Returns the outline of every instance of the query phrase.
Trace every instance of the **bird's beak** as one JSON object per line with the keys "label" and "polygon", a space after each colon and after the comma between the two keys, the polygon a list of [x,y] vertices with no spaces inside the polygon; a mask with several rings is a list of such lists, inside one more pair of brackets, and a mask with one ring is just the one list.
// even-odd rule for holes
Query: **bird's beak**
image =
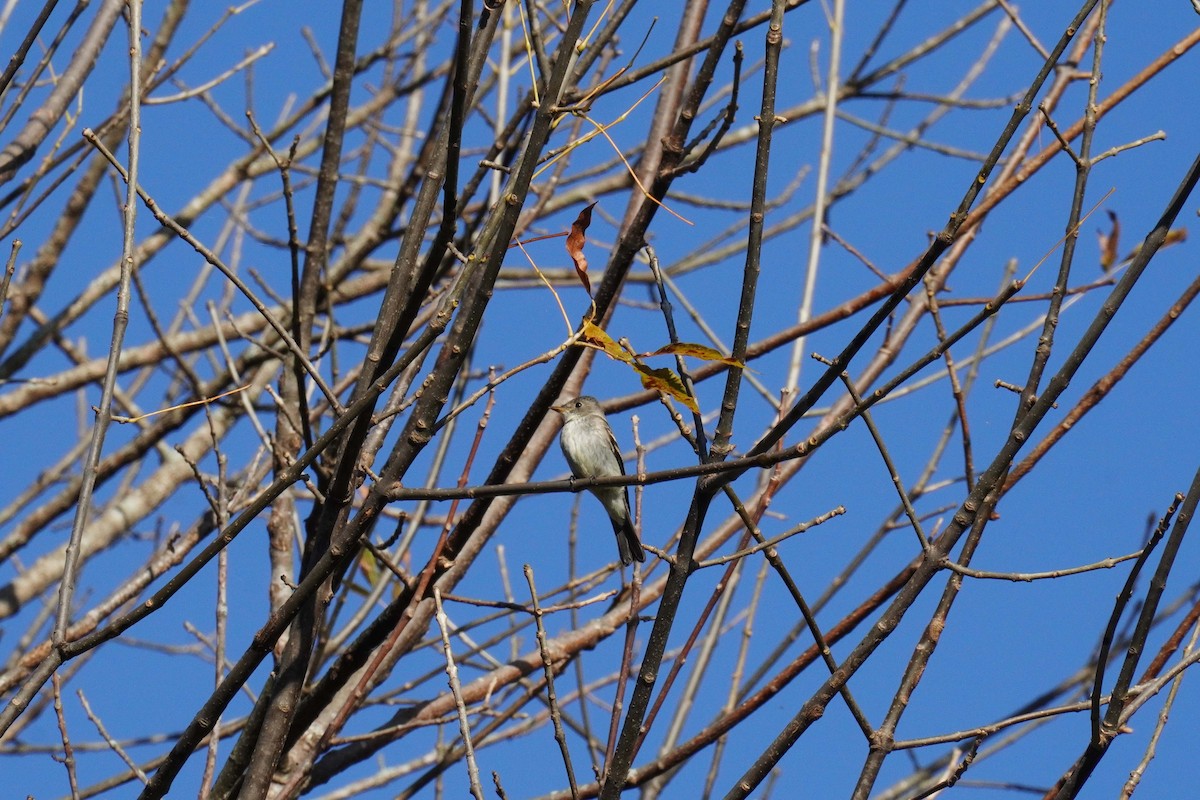
{"label": "bird's beak", "polygon": [[550,407],[550,409],[557,412],[561,414],[565,413],[567,409],[567,405],[555,405]]}

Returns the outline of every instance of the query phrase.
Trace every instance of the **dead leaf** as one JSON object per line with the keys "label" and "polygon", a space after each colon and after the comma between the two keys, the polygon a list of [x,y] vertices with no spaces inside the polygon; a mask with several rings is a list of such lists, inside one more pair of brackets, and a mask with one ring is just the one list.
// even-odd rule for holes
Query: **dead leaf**
{"label": "dead leaf", "polygon": [[1102,231],[1097,231],[1100,251],[1100,265],[1106,273],[1111,270],[1116,261],[1119,250],[1120,223],[1115,212],[1108,210],[1107,214],[1111,223],[1111,231],[1107,234]]}
{"label": "dead leaf", "polygon": [[380,576],[382,572],[382,567],[377,558],[369,549],[363,549],[360,554],[359,559],[359,567],[366,580],[367,585],[373,586]]}
{"label": "dead leaf", "polygon": [[576,272],[589,296],[592,292],[587,272],[588,268],[588,261],[583,252],[583,248],[586,241],[586,231],[591,221],[592,211],[597,202],[593,202],[581,210],[572,225],[566,240],[566,248],[575,265]]}
{"label": "dead leaf", "polygon": [[745,368],[744,363],[730,357],[725,356],[718,350],[700,344],[681,342],[666,345],[650,353],[644,354],[643,357],[649,357],[667,354],[681,355],[713,362],[718,362],[731,366]]}
{"label": "dead leaf", "polygon": [[694,397],[688,392],[679,376],[671,370],[666,368],[651,368],[643,364],[634,362],[633,366],[638,371],[643,387],[648,389],[655,390],[674,397],[694,412],[699,413],[699,407]]}
{"label": "dead leaf", "polygon": [[583,322],[580,340],[589,344],[601,350],[615,360],[631,363],[632,359],[628,352],[615,341],[601,328],[593,323],[589,318]]}
{"label": "dead leaf", "polygon": [[[1182,228],[1170,229],[1164,238],[1160,250],[1173,245],[1186,241],[1187,235],[1187,230]],[[1141,249],[1142,245],[1140,243],[1122,259],[1122,263],[1131,261],[1137,256]]]}
{"label": "dead leaf", "polygon": [[[688,391],[679,375],[667,368],[652,368],[641,363],[607,333],[589,319],[584,319],[579,338],[580,343],[601,350],[612,359],[629,364],[638,374],[643,387],[674,397],[694,412],[699,413],[698,402]],[[732,359],[725,359],[718,351],[699,345],[680,344],[664,348],[656,353],[675,352],[674,347],[686,355],[704,358],[711,355],[711,359],[732,363]]]}

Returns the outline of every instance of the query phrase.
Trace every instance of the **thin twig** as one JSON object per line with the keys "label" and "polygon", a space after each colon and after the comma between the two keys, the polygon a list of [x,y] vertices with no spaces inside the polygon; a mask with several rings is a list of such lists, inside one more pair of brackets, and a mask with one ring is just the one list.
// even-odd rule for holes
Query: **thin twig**
{"label": "thin twig", "polygon": [[552,657],[547,646],[547,640],[537,593],[532,566],[526,564],[523,569],[530,591],[533,615],[536,626],[536,636],[544,673],[551,720],[554,728],[554,736],[560,750],[572,797],[577,800],[579,795],[569,749],[562,723],[561,715],[554,686],[554,675],[555,671]]}
{"label": "thin twig", "polygon": [[483,791],[479,777],[479,771],[471,741],[471,733],[466,706],[462,698],[461,688],[451,646],[447,619],[442,606],[440,591],[435,587],[433,592],[435,604],[437,609],[436,618],[441,634],[446,664],[446,671],[450,688],[454,696],[457,709],[460,733],[464,747],[471,793],[478,800],[483,800]]}

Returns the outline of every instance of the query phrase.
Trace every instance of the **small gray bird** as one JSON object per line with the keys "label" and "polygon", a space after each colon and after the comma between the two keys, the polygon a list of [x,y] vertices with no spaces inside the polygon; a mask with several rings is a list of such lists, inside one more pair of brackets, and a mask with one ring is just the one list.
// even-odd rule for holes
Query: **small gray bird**
{"label": "small gray bird", "polygon": [[[594,397],[582,396],[551,408],[563,415],[564,421],[560,436],[560,445],[575,478],[592,478],[625,474],[619,448],[598,401]],[[590,490],[604,505],[615,532],[622,564],[628,565],[634,560],[645,562],[645,554],[632,523],[627,488],[623,486],[591,487]]]}

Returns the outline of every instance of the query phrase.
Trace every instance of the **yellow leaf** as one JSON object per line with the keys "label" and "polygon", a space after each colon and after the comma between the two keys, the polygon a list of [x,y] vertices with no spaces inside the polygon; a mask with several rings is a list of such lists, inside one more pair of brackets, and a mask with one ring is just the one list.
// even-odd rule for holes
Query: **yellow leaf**
{"label": "yellow leaf", "polygon": [[601,328],[588,319],[584,321],[581,334],[580,340],[592,345],[606,353],[611,358],[628,363],[632,362],[631,356]]}
{"label": "yellow leaf", "polygon": [[[1187,237],[1187,229],[1178,228],[1169,230],[1160,248],[1161,249],[1186,241]],[[1122,262],[1132,261],[1142,249],[1140,243],[1122,259]]]}
{"label": "yellow leaf", "polygon": [[699,412],[699,407],[694,397],[688,392],[679,376],[671,370],[666,368],[651,368],[639,363],[633,363],[634,367],[639,373],[644,388],[658,391],[676,398],[694,412]]}
{"label": "yellow leaf", "polygon": [[363,549],[360,554],[359,559],[359,565],[362,572],[367,581],[368,585],[375,585],[381,574],[381,566],[373,553],[367,549]]}
{"label": "yellow leaf", "polygon": [[681,342],[679,343],[669,344],[650,353],[644,354],[645,357],[668,354],[681,355],[725,364],[731,366],[745,368],[745,363],[732,358],[724,356],[720,351],[700,344]]}

